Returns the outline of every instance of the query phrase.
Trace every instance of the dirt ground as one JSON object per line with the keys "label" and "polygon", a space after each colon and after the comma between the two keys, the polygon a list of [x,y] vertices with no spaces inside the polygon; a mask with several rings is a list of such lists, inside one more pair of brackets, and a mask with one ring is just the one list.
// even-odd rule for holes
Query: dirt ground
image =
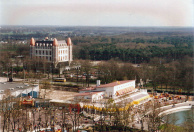
{"label": "dirt ground", "polygon": [[7,80],[8,79],[4,77],[0,77],[0,82],[6,82]]}
{"label": "dirt ground", "polygon": [[46,99],[59,100],[65,100],[63,101],[68,100],[69,100],[73,99],[74,95],[78,93],[74,92],[65,91],[57,90],[46,90],[46,94],[45,94],[45,90],[43,89],[41,89],[40,96],[41,97],[43,98],[44,96],[44,94]]}

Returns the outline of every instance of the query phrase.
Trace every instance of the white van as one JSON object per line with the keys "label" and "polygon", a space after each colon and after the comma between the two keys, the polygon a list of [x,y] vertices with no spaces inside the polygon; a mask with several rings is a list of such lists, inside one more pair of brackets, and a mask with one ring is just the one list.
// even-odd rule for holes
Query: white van
{"label": "white van", "polygon": [[0,90],[0,93],[4,93],[4,90]]}

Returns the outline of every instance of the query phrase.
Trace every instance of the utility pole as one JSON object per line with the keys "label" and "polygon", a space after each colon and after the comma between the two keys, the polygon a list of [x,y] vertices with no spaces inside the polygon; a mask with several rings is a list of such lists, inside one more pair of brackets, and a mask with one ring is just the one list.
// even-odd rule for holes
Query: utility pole
{"label": "utility pole", "polygon": [[7,68],[7,83],[9,80],[8,73],[9,75],[8,65]]}
{"label": "utility pole", "polygon": [[23,62],[23,69],[24,79],[25,81],[25,66]]}

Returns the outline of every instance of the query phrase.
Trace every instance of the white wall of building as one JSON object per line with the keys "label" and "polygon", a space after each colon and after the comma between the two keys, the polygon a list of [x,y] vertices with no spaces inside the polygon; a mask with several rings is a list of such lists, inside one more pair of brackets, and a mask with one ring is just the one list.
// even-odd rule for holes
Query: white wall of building
{"label": "white wall of building", "polygon": [[126,89],[124,88],[134,87],[135,89],[135,80],[133,81],[131,81],[123,84],[117,85],[113,87],[99,88],[98,88],[94,91],[104,91],[106,97],[110,97],[112,95],[113,98],[116,97],[116,92],[119,90]]}
{"label": "white wall of building", "polygon": [[130,87],[134,87],[135,89],[135,81],[136,80],[132,81],[122,84],[115,86],[113,91],[113,95],[116,95],[116,93],[119,89],[120,90]]}
{"label": "white wall of building", "polygon": [[100,93],[93,94],[92,97],[92,102],[95,102],[100,100],[103,99],[104,93],[105,92],[98,92]]}

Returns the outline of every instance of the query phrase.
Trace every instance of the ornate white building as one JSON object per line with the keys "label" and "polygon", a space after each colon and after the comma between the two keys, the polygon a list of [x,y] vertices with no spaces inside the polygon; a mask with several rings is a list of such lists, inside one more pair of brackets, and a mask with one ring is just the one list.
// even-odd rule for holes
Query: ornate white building
{"label": "ornate white building", "polygon": [[31,58],[33,57],[45,59],[49,62],[56,64],[60,62],[71,62],[73,57],[72,56],[72,43],[70,38],[67,39],[67,43],[65,40],[56,41],[58,40],[56,38],[49,40],[47,36],[44,40],[36,40],[36,42],[34,38],[31,38],[30,45],[30,54]]}

